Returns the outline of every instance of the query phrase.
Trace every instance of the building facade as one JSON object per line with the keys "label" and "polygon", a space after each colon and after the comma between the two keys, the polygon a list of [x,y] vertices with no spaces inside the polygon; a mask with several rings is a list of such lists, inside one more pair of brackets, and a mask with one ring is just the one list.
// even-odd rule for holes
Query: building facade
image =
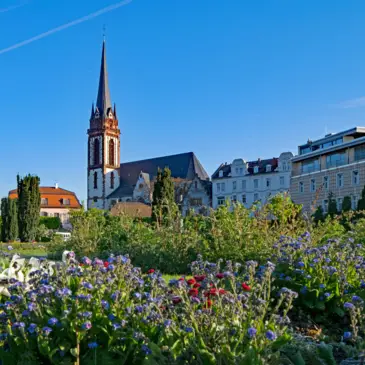
{"label": "building facade", "polygon": [[224,204],[228,201],[235,203],[241,203],[247,208],[251,207],[253,203],[260,201],[265,203],[269,197],[289,190],[291,170],[291,159],[294,155],[290,152],[286,152],[281,154],[278,158],[252,161],[247,162],[242,159],[236,159],[230,164],[221,164],[212,176],[212,185],[213,189],[212,198],[212,205],[214,209]]}
{"label": "building facade", "polygon": [[[56,183],[55,187],[41,187],[39,188],[41,196],[41,205],[40,214],[41,216],[56,217],[60,218],[62,228],[67,229],[72,229],[69,218],[70,218],[70,210],[80,209],[81,205],[75,193],[71,191],[60,188]],[[9,191],[9,199],[18,199],[17,189]]]}
{"label": "building facade", "polygon": [[290,189],[290,193],[292,198],[295,203],[303,205],[303,210],[309,213],[313,213],[316,208],[321,205],[325,213],[328,209],[328,197],[331,192],[337,203],[338,210],[342,210],[342,203],[345,196],[350,196],[352,204],[352,209],[356,209],[358,200],[365,183],[365,127],[356,127],[336,134],[328,134],[324,138],[314,141],[310,141],[298,147],[298,155],[292,159],[292,175]]}
{"label": "building facade", "polygon": [[96,106],[92,106],[88,132],[88,154],[87,185],[88,197],[87,202],[88,208],[108,209],[120,202],[137,202],[150,205],[152,201],[153,188],[158,169],[166,167],[170,169],[173,180],[189,183],[197,176],[200,180],[209,180],[209,176],[193,152],[184,153],[123,163],[120,162],[120,133],[115,103],[113,109],[110,95],[106,59],[106,49],[104,40],[103,45],[99,83]]}

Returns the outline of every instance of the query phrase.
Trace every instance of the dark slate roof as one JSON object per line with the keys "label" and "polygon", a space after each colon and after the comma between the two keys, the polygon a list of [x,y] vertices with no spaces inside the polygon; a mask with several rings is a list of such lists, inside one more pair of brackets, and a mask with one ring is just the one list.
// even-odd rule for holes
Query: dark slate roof
{"label": "dark slate roof", "polygon": [[209,180],[209,176],[193,152],[185,153],[142,160],[124,163],[120,165],[120,184],[119,188],[109,195],[108,198],[118,198],[124,196],[131,196],[136,183],[141,172],[148,173],[151,181],[157,174],[158,168],[168,167],[171,171],[171,176],[174,178],[178,178],[190,180],[193,180],[196,175],[203,180]]}
{"label": "dark slate roof", "polygon": [[[259,171],[255,174],[268,173],[272,173],[278,166],[278,158],[274,158],[270,159],[266,159],[262,160],[250,161],[248,163],[248,174],[254,174],[254,167],[257,166],[259,167]],[[231,172],[231,168],[232,164],[221,164],[219,168],[216,170],[212,176],[212,179],[215,179],[220,178],[219,175],[219,171],[223,170],[223,177],[220,177],[223,178],[228,177]],[[266,167],[267,165],[271,165],[272,167],[270,172],[266,172]]]}
{"label": "dark slate roof", "polygon": [[106,59],[106,52],[105,41],[104,39],[102,51],[101,65],[98,91],[97,100],[96,106],[101,116],[105,117],[108,111],[111,106],[110,92],[109,90],[108,77]]}

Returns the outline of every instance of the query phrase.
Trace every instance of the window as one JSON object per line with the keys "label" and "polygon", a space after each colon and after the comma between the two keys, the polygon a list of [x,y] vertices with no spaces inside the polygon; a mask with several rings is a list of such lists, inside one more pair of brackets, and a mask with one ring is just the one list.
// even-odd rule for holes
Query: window
{"label": "window", "polygon": [[143,183],[140,183],[139,185],[139,189],[143,189],[144,186]]}
{"label": "window", "polygon": [[351,198],[352,211],[353,210],[357,210],[357,196],[355,195],[354,194]]}
{"label": "window", "polygon": [[343,178],[343,174],[341,173],[339,174],[337,174],[337,186],[338,188],[342,188],[344,184]]}
{"label": "window", "polygon": [[266,180],[266,187],[270,188],[271,184],[271,180],[272,179],[268,178]]}
{"label": "window", "polygon": [[70,205],[70,199],[62,199],[62,204],[65,205]]}
{"label": "window", "polygon": [[240,175],[244,174],[243,173],[243,168],[240,168],[239,171]]}
{"label": "window", "polygon": [[341,211],[342,209],[342,203],[343,199],[341,198],[337,198],[337,207],[338,211]]}
{"label": "window", "polygon": [[96,171],[95,170],[93,177],[94,189],[97,189],[98,185],[97,183],[98,177],[98,175]]}
{"label": "window", "polygon": [[285,182],[285,180],[284,176],[280,176],[280,186],[284,186]]}
{"label": "window", "polygon": [[258,173],[259,171],[259,166],[254,166],[254,173]]}
{"label": "window", "polygon": [[242,196],[242,203],[244,203],[244,205],[247,201],[246,195],[244,193]]}
{"label": "window", "polygon": [[269,163],[267,166],[266,164],[266,172],[271,172],[272,167]]}
{"label": "window", "polygon": [[47,217],[48,215],[48,213],[46,212],[41,212],[41,216]]}
{"label": "window", "polygon": [[202,206],[202,198],[193,198],[191,199],[190,200],[190,206]]}
{"label": "window", "polygon": [[225,183],[221,183],[221,191],[224,192],[225,190]]}
{"label": "window", "polygon": [[114,172],[111,172],[110,177],[110,188],[113,189],[114,189],[114,181],[115,177],[114,176]]}
{"label": "window", "polygon": [[195,190],[199,189],[198,188],[198,182],[196,181],[195,180],[194,185]]}
{"label": "window", "polygon": [[113,139],[112,138],[109,142],[109,165],[114,166],[115,164],[115,144]]}
{"label": "window", "polygon": [[365,145],[360,146],[356,147],[355,148],[355,161],[364,160],[365,158]]}
{"label": "window", "polygon": [[346,162],[346,153],[344,152],[340,152],[342,153],[336,153],[329,155],[326,156],[326,167],[329,168],[340,166],[344,165]]}
{"label": "window", "polygon": [[225,198],[223,197],[218,197],[217,201],[218,199],[218,206],[224,205],[225,203]]}
{"label": "window", "polygon": [[99,200],[95,197],[94,196],[93,200],[95,203]]}
{"label": "window", "polygon": [[100,163],[100,143],[98,138],[97,137],[94,141],[94,158],[93,156],[94,165],[99,165]]}
{"label": "window", "polygon": [[360,180],[359,177],[359,172],[356,170],[352,172],[352,184],[355,185],[359,185]]}
{"label": "window", "polygon": [[254,182],[254,189],[258,189],[259,184],[259,180],[257,179],[255,179]]}
{"label": "window", "polygon": [[237,196],[236,195],[232,195],[231,200],[234,204],[235,203],[237,202]]}
{"label": "window", "polygon": [[304,192],[304,183],[303,182],[299,182],[299,192],[302,193]]}
{"label": "window", "polygon": [[259,195],[260,194],[256,193],[254,195],[254,202],[257,202],[259,199]]}
{"label": "window", "polygon": [[46,198],[41,198],[41,205],[48,205],[48,199]]}
{"label": "window", "polygon": [[219,172],[219,177],[223,177],[223,172],[221,169]]}
{"label": "window", "polygon": [[59,213],[58,213],[54,213],[54,217],[58,217],[59,219],[60,215]]}
{"label": "window", "polygon": [[236,190],[237,184],[237,182],[235,181],[233,181],[233,190]]}
{"label": "window", "polygon": [[242,190],[245,191],[246,189],[246,180],[242,180]]}
{"label": "window", "polygon": [[324,214],[325,213],[327,213],[328,209],[328,200],[323,200],[323,206],[322,206]]}
{"label": "window", "polygon": [[216,186],[217,188],[217,189],[218,194],[221,190],[221,184],[219,183],[218,182]]}
{"label": "window", "polygon": [[284,162],[283,161],[282,166],[283,171],[286,171],[287,169],[287,164],[288,163]]}
{"label": "window", "polygon": [[310,190],[311,192],[315,192],[316,188],[316,186],[315,179],[311,179],[310,186]]}
{"label": "window", "polygon": [[239,168],[236,168],[235,170],[236,172],[236,176],[239,172]]}
{"label": "window", "polygon": [[312,160],[303,161],[302,164],[302,173],[309,173],[320,170],[320,166],[319,159],[310,159]]}
{"label": "window", "polygon": [[329,188],[329,178],[328,176],[324,176],[323,179],[323,188],[326,190],[330,189]]}

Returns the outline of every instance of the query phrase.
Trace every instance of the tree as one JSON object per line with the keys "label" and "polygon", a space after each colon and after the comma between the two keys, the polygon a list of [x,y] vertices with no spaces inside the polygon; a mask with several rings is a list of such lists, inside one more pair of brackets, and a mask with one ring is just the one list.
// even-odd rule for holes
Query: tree
{"label": "tree", "polygon": [[175,193],[174,184],[171,178],[171,172],[169,168],[165,167],[164,170],[158,169],[156,180],[154,187],[152,208],[154,221],[161,223],[169,218],[174,219],[178,210],[175,201]]}
{"label": "tree", "polygon": [[18,225],[17,202],[17,200],[13,199],[8,199],[8,215],[7,220],[8,240],[10,241],[14,241],[18,238],[19,234]]}
{"label": "tree", "polygon": [[313,218],[314,222],[318,223],[319,222],[323,222],[325,219],[325,217],[322,206],[320,205],[319,205],[313,215]]}
{"label": "tree", "polygon": [[8,198],[2,198],[1,201],[1,218],[2,222],[1,229],[1,234],[0,241],[5,242],[9,241],[8,240],[7,220],[8,218]]}
{"label": "tree", "polygon": [[36,176],[28,175],[21,179],[18,174],[17,178],[18,186],[18,213],[19,233],[19,237],[22,242],[30,242],[34,240],[36,236],[39,223],[40,207],[41,200],[39,186],[40,179]]}
{"label": "tree", "polygon": [[351,198],[350,196],[345,196],[342,203],[342,210],[343,212],[347,212],[351,210],[352,209]]}
{"label": "tree", "polygon": [[332,217],[337,214],[338,214],[337,205],[336,201],[332,192],[330,192],[328,196],[328,214]]}
{"label": "tree", "polygon": [[51,217],[41,216],[40,219],[39,223],[40,225],[44,225],[46,229],[51,230],[58,230],[61,226],[61,221],[59,217]]}
{"label": "tree", "polygon": [[357,210],[361,211],[365,211],[365,185],[362,191],[361,196],[361,197],[358,202]]}

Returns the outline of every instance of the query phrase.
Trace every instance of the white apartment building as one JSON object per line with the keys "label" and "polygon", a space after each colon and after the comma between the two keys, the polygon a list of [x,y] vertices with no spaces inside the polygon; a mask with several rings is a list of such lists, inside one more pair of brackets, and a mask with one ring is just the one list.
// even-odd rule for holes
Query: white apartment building
{"label": "white apartment building", "polygon": [[255,202],[260,201],[265,203],[269,197],[289,190],[291,173],[291,159],[294,155],[290,152],[284,152],[277,158],[252,161],[247,162],[242,159],[236,159],[230,164],[221,164],[212,176],[212,182],[213,186],[212,193],[212,205],[214,209],[224,204],[227,200],[236,203],[243,203],[248,209]]}

